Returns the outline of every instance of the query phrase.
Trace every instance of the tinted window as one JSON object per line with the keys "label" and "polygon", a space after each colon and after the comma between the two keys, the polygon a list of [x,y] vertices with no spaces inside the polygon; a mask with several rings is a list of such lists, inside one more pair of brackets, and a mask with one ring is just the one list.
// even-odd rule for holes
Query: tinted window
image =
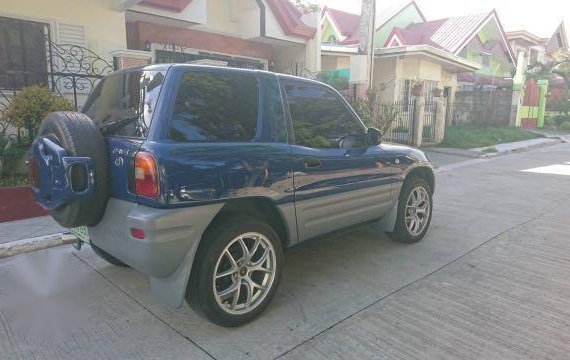
{"label": "tinted window", "polygon": [[164,73],[157,71],[131,71],[120,73],[104,78],[93,91],[84,107],[83,112],[91,118],[104,135],[110,135],[143,138],[147,137],[152,117],[164,78]]}
{"label": "tinted window", "polygon": [[307,147],[318,148],[356,148],[365,146],[365,131],[363,126],[347,108],[345,104],[337,94],[326,87],[302,82],[286,82],[285,89],[293,125],[293,130],[296,144]]}
{"label": "tinted window", "polygon": [[248,142],[254,140],[257,128],[259,97],[259,86],[257,78],[249,74],[225,72],[223,73],[190,71],[184,74],[175,102],[170,133],[171,138],[176,141],[241,142]]}

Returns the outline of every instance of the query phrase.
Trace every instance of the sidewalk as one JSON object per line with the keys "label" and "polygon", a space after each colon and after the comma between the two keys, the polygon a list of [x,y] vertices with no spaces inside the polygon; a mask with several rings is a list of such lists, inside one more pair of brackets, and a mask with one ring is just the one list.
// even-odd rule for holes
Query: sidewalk
{"label": "sidewalk", "polygon": [[67,229],[60,226],[49,216],[43,216],[29,219],[0,223],[0,244],[2,244],[29,238],[65,232]]}
{"label": "sidewalk", "polygon": [[570,141],[570,135],[550,135],[542,134],[546,137],[515,142],[497,144],[495,145],[470,149],[443,148],[441,147],[431,147],[423,148],[422,150],[428,153],[433,153],[449,155],[456,157],[471,158],[489,157],[492,156],[502,155],[514,152],[527,150],[557,144],[562,142],[569,143]]}
{"label": "sidewalk", "polygon": [[[540,138],[521,141],[508,143],[496,144],[497,145],[470,149],[473,151],[479,153],[479,156],[492,155],[500,155],[513,152],[531,149],[560,143],[562,140],[558,138]],[[489,151],[487,150],[497,150],[495,151]]]}

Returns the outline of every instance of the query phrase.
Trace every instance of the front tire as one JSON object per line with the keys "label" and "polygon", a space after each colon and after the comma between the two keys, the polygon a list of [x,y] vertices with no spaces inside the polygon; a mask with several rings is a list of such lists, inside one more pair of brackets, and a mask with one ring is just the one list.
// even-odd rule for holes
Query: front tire
{"label": "front tire", "polygon": [[280,281],[283,258],[283,252],[281,242],[275,231],[268,225],[254,218],[246,217],[222,222],[202,239],[204,246],[200,248],[196,256],[196,263],[187,291],[187,299],[193,309],[216,324],[227,327],[240,326],[253,320],[264,311],[275,294]]}
{"label": "front tire", "polygon": [[400,193],[396,223],[394,231],[387,233],[390,238],[397,242],[410,244],[419,242],[427,233],[431,220],[433,208],[432,191],[428,183],[424,179],[417,177],[411,177],[405,181]]}

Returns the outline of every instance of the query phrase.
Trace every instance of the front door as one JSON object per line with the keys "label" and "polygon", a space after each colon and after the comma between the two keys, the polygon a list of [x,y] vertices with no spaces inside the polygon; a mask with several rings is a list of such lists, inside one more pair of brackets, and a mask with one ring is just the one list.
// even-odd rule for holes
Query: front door
{"label": "front door", "polygon": [[299,239],[303,240],[348,226],[378,218],[387,212],[393,204],[392,186],[394,174],[389,155],[379,146],[367,146],[366,128],[339,94],[328,87],[314,82],[287,79],[283,81],[284,92],[289,112],[294,141],[291,147],[293,160],[295,200]]}

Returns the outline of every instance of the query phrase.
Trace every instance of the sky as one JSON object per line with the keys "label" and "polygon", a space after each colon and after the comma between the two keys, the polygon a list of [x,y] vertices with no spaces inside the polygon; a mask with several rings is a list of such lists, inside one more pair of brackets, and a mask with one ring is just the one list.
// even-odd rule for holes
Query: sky
{"label": "sky", "polygon": [[[570,30],[570,0],[541,0],[537,1],[521,0],[416,0],[419,6],[428,20],[434,20],[449,17],[489,11],[495,8],[498,12],[501,21],[507,31],[524,29],[542,37],[550,37],[563,19],[568,30]],[[361,0],[323,0],[325,4],[333,8],[355,13],[360,13]],[[387,8],[406,1],[398,0],[377,0],[377,9]]]}

